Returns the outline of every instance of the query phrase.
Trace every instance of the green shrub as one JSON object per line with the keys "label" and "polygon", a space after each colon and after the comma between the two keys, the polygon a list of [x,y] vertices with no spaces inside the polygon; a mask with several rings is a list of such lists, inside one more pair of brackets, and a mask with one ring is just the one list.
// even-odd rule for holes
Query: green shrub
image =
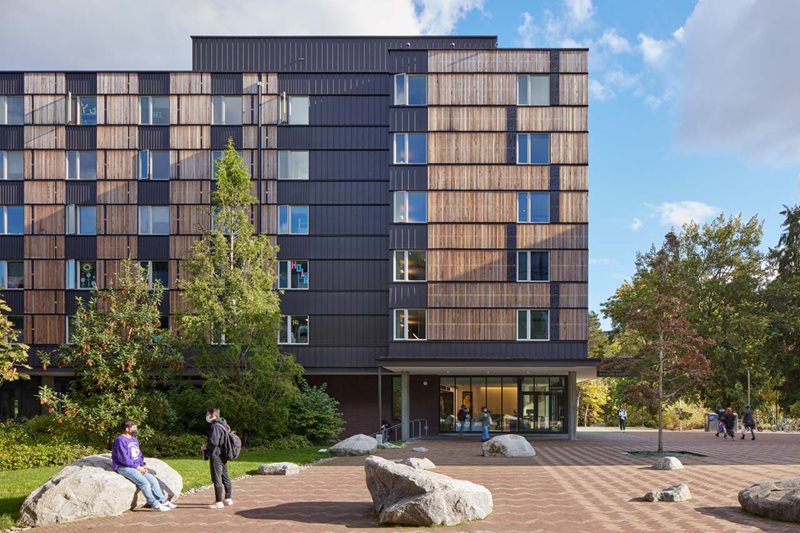
{"label": "green shrub", "polygon": [[326,383],[318,387],[308,385],[304,380],[300,385],[300,391],[290,405],[290,430],[293,435],[302,435],[310,441],[320,443],[335,438],[342,431],[344,423],[341,412],[338,411],[339,402],[326,392]]}
{"label": "green shrub", "polygon": [[78,458],[96,453],[102,453],[102,451],[83,444],[68,440],[55,432],[51,426],[53,421],[47,417],[37,417],[25,424],[19,424],[11,421],[0,423],[0,470],[12,470],[51,466],[59,466],[68,464]]}
{"label": "green shrub", "polygon": [[265,447],[274,450],[288,450],[309,447],[313,445],[305,436],[299,435],[290,435],[288,436],[272,440],[267,443]]}
{"label": "green shrub", "polygon": [[189,434],[171,435],[159,433],[155,433],[142,442],[143,451],[146,456],[162,458],[169,457],[186,457],[199,456],[201,453],[201,446],[206,443],[206,436],[195,434]]}

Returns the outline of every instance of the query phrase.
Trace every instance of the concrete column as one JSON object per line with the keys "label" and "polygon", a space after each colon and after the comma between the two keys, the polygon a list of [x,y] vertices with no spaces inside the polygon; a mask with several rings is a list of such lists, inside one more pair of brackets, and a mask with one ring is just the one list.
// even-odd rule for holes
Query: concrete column
{"label": "concrete column", "polygon": [[569,440],[576,440],[577,420],[577,375],[574,371],[568,373],[568,382],[567,386],[568,396],[568,422],[569,426],[568,431]]}
{"label": "concrete column", "polygon": [[410,372],[405,371],[401,373],[401,422],[402,438],[404,441],[410,439]]}

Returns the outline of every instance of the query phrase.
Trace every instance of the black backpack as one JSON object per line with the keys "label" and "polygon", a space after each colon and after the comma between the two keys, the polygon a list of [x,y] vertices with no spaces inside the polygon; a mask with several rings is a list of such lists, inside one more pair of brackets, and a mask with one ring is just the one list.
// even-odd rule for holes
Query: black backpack
{"label": "black backpack", "polygon": [[240,455],[242,447],[242,442],[239,436],[229,428],[224,426],[225,430],[225,436],[224,445],[221,450],[221,458],[228,460],[236,460]]}

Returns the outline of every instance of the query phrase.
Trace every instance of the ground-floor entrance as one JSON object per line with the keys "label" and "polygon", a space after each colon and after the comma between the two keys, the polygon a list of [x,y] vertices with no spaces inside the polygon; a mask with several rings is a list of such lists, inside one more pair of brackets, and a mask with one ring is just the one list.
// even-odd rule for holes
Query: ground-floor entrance
{"label": "ground-floor entrance", "polygon": [[[567,412],[567,376],[440,376],[439,381],[439,416],[438,429],[440,433],[466,432],[481,432],[484,424],[480,417],[483,406],[488,409],[491,417],[490,432],[516,433],[564,433],[568,431]],[[467,414],[463,421],[458,418],[462,407]]]}

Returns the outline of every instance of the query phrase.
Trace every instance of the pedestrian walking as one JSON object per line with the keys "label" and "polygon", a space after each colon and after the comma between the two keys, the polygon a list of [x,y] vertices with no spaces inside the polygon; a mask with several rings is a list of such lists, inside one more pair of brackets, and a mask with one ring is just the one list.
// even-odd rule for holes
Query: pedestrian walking
{"label": "pedestrian walking", "polygon": [[718,438],[720,434],[725,434],[725,428],[724,424],[725,410],[721,405],[718,405],[716,410],[718,423],[716,435],[714,435]]}
{"label": "pedestrian walking", "polygon": [[490,413],[488,409],[484,406],[481,411],[480,421],[482,425],[482,439],[484,442],[489,440],[489,428],[492,423],[492,418]]}
{"label": "pedestrian walking", "polygon": [[459,429],[458,429],[460,436],[464,437],[463,436],[463,432],[466,424],[469,417],[469,414],[465,404],[462,404],[460,409],[457,414],[457,417]]}
{"label": "pedestrian walking", "polygon": [[227,505],[233,505],[232,492],[232,486],[227,467],[227,457],[225,448],[228,440],[228,434],[231,430],[226,421],[220,417],[220,411],[216,408],[208,408],[205,420],[210,424],[208,433],[207,444],[203,445],[204,458],[209,460],[211,477],[215,492],[215,503],[208,506],[213,509],[220,509]]}
{"label": "pedestrian walking", "polygon": [[735,441],[735,417],[733,413],[732,408],[728,407],[724,412],[723,417],[723,423],[725,432],[723,436],[726,440],[730,436],[732,441]]}
{"label": "pedestrian walking", "polygon": [[745,439],[746,434],[747,430],[750,430],[752,436],[751,440],[755,440],[755,435],[756,423],[752,413],[751,406],[747,405],[746,408],[743,419],[742,430],[742,434],[741,439]]}
{"label": "pedestrian walking", "polygon": [[627,411],[623,405],[618,411],[619,426],[620,430],[624,432],[626,429],[627,420],[628,416]]}

